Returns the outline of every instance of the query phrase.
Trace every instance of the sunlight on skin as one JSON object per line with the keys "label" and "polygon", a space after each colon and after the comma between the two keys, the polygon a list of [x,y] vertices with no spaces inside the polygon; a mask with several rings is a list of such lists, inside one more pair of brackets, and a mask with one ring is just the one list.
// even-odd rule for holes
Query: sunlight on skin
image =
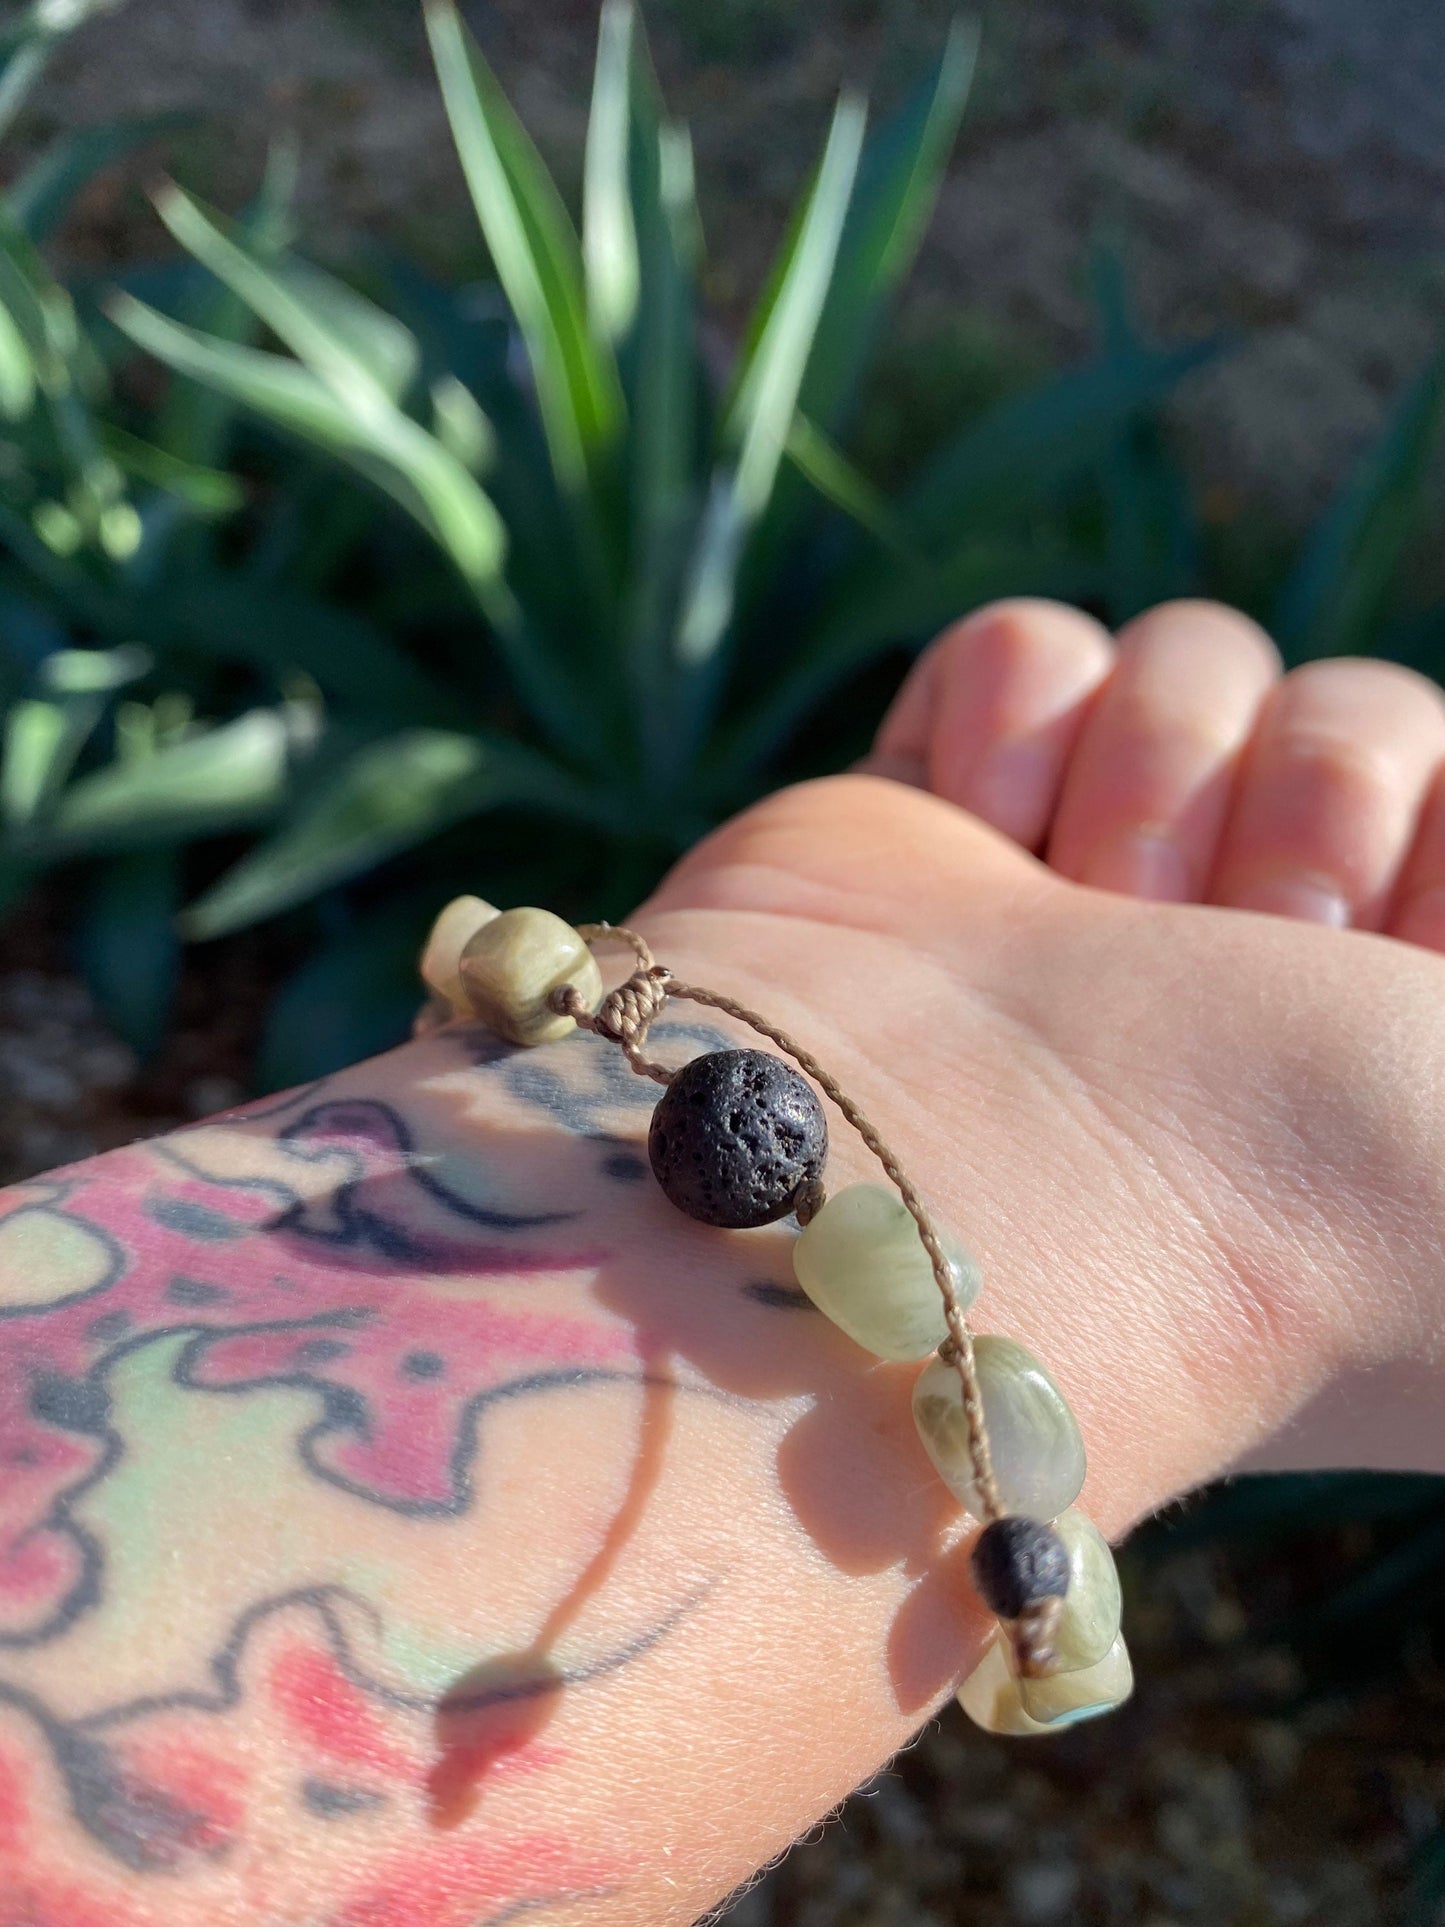
{"label": "sunlight on skin", "polygon": [[[512,1911],[635,1927],[692,1920],[899,1746],[977,1657],[984,1624],[967,1584],[963,1524],[913,1433],[910,1367],[878,1364],[809,1310],[791,1282],[787,1231],[708,1232],[666,1206],[640,1152],[653,1090],[593,1038],[515,1054],[460,1028],[249,1112],[58,1174],[0,1199],[0,1229],[48,1212],[57,1256],[10,1272],[0,1323],[0,1894],[26,1927],[474,1927]],[[1440,1396],[1437,1242],[1445,1154],[1439,962],[1382,940],[1197,909],[1152,909],[1071,889],[931,797],[857,779],[790,792],[690,857],[645,917],[656,950],[682,974],[734,991],[819,1047],[984,1266],[978,1323],[1036,1349],[1075,1405],[1091,1457],[1083,1503],[1108,1531],[1286,1430],[1306,1456],[1390,1463],[1402,1394]],[[666,1058],[710,1047],[714,1033],[683,1020],[655,1041]],[[872,1175],[863,1149],[837,1130],[830,1183]]]}
{"label": "sunlight on skin", "polygon": [[54,1304],[93,1292],[105,1283],[115,1270],[118,1255],[108,1240],[96,1230],[38,1202],[0,1222],[0,1304]]}
{"label": "sunlight on skin", "polygon": [[[841,1620],[837,1588],[876,1590],[886,1619],[933,1548],[957,1534],[907,1427],[907,1392],[795,1303],[784,1231],[737,1242],[677,1218],[643,1178],[638,1145],[649,1091],[618,1076],[597,1044],[474,1066],[455,1035],[397,1058],[418,1070],[408,1121],[367,1097],[385,1066],[45,1181],[51,1256],[26,1233],[53,1295],[36,1297],[32,1268],[7,1274],[0,1347],[13,1392],[2,1447],[30,1482],[6,1483],[0,1599],[9,1650],[0,1649],[0,1726],[33,1814],[48,1814],[68,1875],[87,1867],[96,1909],[165,1873],[165,1923],[317,1919],[344,1927],[351,1892],[368,1927],[471,1927],[488,1887],[473,1823],[516,1848],[500,1903],[586,1892],[597,1907],[669,1825],[686,1832],[714,1792],[715,1762],[671,1758],[662,1777],[647,1735],[694,1719],[697,1693],[752,1709],[840,1685],[827,1641],[777,1667],[756,1601],[781,1584],[806,1619]],[[818,1556],[837,1434],[823,1422],[811,1485],[779,1491],[779,1445],[823,1401],[887,1434],[862,1441],[858,1464],[882,1458],[880,1505],[858,1544]],[[42,1845],[0,1847],[0,1868],[38,1927],[82,1927],[87,1901],[49,1865]],[[882,1710],[897,1725],[897,1689],[876,1647],[845,1694],[861,1740]],[[422,1897],[385,1885],[388,1854],[445,1870],[465,1841],[474,1855]],[[961,1587],[931,1653],[936,1691],[968,1637]],[[529,1787],[547,1781],[549,1810],[568,1814],[567,1853],[537,1837]],[[836,1774],[788,1763],[804,1813],[837,1797]],[[9,1197],[0,1229],[41,1218],[29,1186]],[[96,1253],[127,1255],[98,1293]],[[732,1804],[770,1806],[767,1781]],[[890,1453],[905,1485],[889,1493]]]}

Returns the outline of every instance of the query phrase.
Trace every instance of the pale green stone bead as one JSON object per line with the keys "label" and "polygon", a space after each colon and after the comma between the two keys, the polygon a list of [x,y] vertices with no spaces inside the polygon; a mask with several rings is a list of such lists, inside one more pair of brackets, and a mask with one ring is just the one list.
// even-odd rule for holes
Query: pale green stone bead
{"label": "pale green stone bead", "polygon": [[1063,1672],[1092,1667],[1105,1658],[1119,1633],[1122,1610],[1121,1588],[1113,1554],[1103,1535],[1086,1515],[1072,1507],[1053,1520],[1053,1528],[1068,1549],[1070,1564],[1069,1586],[1053,1643]]}
{"label": "pale green stone bead", "polygon": [[[1048,1522],[1071,1505],[1083,1486],[1086,1467],[1084,1444],[1076,1421],[1056,1382],[1025,1347],[1006,1337],[990,1334],[975,1338],[975,1357],[995,1476],[1004,1511]],[[960,1384],[955,1366],[937,1357],[921,1372],[913,1393],[914,1416],[922,1442],[945,1484],[969,1512],[982,1520],[985,1508],[974,1484]]]}
{"label": "pale green stone bead", "polygon": [[601,1003],[604,989],[598,965],[580,934],[556,915],[536,907],[511,908],[483,924],[462,947],[458,968],[462,989],[472,1012],[492,1029],[515,1044],[536,1045],[558,1040],[575,1029],[574,1020],[551,1009],[548,1000],[555,989],[568,984],[576,987],[591,1011]]}
{"label": "pale green stone bead", "polygon": [[1129,1697],[1133,1683],[1132,1667],[1122,1638],[1116,1638],[1103,1660],[1088,1668],[1042,1680],[1021,1680],[1013,1674],[1009,1641],[1001,1633],[957,1691],[958,1702],[971,1720],[985,1731],[1005,1736],[1046,1736],[1111,1711]]}
{"label": "pale green stone bead", "polygon": [[420,973],[427,987],[452,1015],[468,1012],[469,1005],[461,980],[459,967],[462,950],[478,930],[501,914],[494,906],[475,896],[465,895],[451,900],[436,917],[421,955]]}
{"label": "pale green stone bead", "polygon": [[1128,1698],[1133,1690],[1133,1669],[1123,1637],[1116,1636],[1103,1658],[1092,1665],[1077,1670],[1057,1672],[1045,1678],[1019,1680],[1018,1684],[1020,1704],[1025,1716],[1054,1731],[1112,1710]]}
{"label": "pale green stone bead", "polygon": [[[935,1350],[948,1334],[942,1297],[916,1223],[897,1193],[879,1184],[860,1181],[830,1196],[801,1232],[792,1249],[797,1282],[813,1303],[858,1344],[887,1361],[916,1360]],[[976,1297],[982,1280],[975,1261],[955,1239],[944,1233],[942,1239],[961,1303],[966,1308]]]}
{"label": "pale green stone bead", "polygon": [[1048,1727],[1034,1720],[1024,1711],[1019,1691],[1020,1683],[1010,1669],[1007,1638],[1000,1634],[994,1640],[975,1669],[961,1684],[956,1696],[960,1705],[971,1720],[984,1731],[1007,1736],[1043,1735],[1049,1731]]}

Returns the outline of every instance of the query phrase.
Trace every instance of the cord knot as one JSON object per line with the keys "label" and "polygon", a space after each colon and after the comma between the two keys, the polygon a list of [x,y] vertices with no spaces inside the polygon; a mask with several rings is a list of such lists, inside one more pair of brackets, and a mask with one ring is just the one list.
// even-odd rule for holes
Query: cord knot
{"label": "cord knot", "polygon": [[1060,1669],[1054,1643],[1062,1614],[1064,1600],[1060,1597],[1046,1597],[1031,1603],[1017,1619],[1006,1623],[1005,1630],[1012,1640],[1018,1674],[1024,1678],[1042,1678],[1051,1676]]}
{"label": "cord knot", "polygon": [[625,1049],[638,1049],[645,1041],[650,1026],[667,1002],[669,973],[665,966],[653,963],[639,968],[605,997],[587,1025],[593,1031],[618,1043]]}
{"label": "cord knot", "polygon": [[[650,1026],[668,1001],[671,974],[666,967],[655,962],[640,941],[627,933],[640,957],[639,967],[621,984],[605,996],[595,1011],[590,1010],[580,992],[572,985],[559,986],[548,999],[553,1009],[570,1017],[582,1028],[619,1044],[634,1071],[664,1085],[670,1082],[674,1071],[641,1056]],[[594,927],[583,926],[584,936]]]}

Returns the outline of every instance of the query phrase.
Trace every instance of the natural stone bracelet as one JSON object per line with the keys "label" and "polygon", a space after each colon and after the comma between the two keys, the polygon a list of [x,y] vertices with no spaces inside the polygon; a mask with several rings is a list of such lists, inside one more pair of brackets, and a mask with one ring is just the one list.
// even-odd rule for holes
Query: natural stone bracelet
{"label": "natural stone bracelet", "polygon": [[[476,897],[461,897],[438,917],[420,962],[431,997],[418,1031],[468,1016],[521,1046],[557,1041],[579,1026],[619,1045],[634,1070],[664,1086],[649,1132],[649,1161],[663,1192],[680,1210],[708,1225],[745,1230],[793,1216],[801,1229],[792,1247],[794,1273],[807,1297],[857,1344],[886,1361],[928,1360],[913,1389],[913,1410],[921,1442],[946,1486],[981,1526],[970,1556],[974,1582],[1000,1625],[983,1658],[957,1691],[960,1704],[980,1726],[997,1733],[1039,1735],[1112,1709],[1129,1696],[1133,1676],[1120,1628],[1120,1588],[1112,1554],[1100,1531],[1074,1505],[1086,1474],[1084,1448],[1076,1421],[1055,1381],[1029,1351],[1008,1337],[972,1334],[966,1315],[982,1283],[969,1252],[937,1225],[918,1191],[865,1115],[813,1055],[770,1021],[725,995],[678,981],[634,931],[605,924],[570,925],[540,908],[499,912]],[[793,1061],[751,1047],[710,1051],[672,1069],[644,1056],[649,1028],[670,999],[711,1007],[752,1029]],[[814,1085],[834,1104],[879,1162],[892,1188],[860,1182],[826,1195],[827,1120]],[[636,968],[608,993],[592,950],[603,943],[630,948]]]}

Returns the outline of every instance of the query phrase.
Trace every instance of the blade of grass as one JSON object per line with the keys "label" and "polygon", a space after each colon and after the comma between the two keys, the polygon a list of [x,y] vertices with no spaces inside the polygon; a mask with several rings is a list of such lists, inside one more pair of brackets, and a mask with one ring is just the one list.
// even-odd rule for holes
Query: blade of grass
{"label": "blade of grass", "polygon": [[186,841],[262,823],[280,806],[286,791],[289,766],[290,725],[279,709],[251,710],[231,722],[160,749],[142,763],[113,764],[72,782],[60,797],[42,827],[20,847],[21,854],[51,860],[166,842]]}
{"label": "blade of grass", "polygon": [[623,569],[624,534],[619,524],[619,451],[626,419],[615,356],[589,323],[581,252],[575,231],[543,162],[449,0],[426,0],[426,24],[458,155],[489,250],[527,353],[561,513],[548,547],[553,555],[567,553],[584,620],[551,631],[549,639],[560,659],[570,665],[584,691],[590,719],[588,759],[595,765],[624,756],[628,733],[626,693],[615,674],[618,599]]}
{"label": "blade of grass", "polygon": [[230,232],[173,184],[156,196],[156,208],[172,236],[253,311],[333,393],[366,420],[387,417],[415,374],[419,356],[416,341],[401,323],[314,266],[297,260],[269,261],[236,228]]}
{"label": "blade of grass", "polygon": [[[955,18],[937,64],[898,113],[866,141],[860,158],[857,180],[799,394],[799,411],[824,434],[835,439],[851,420],[861,378],[884,311],[915,256],[930,219],[971,86],[978,46],[977,23]],[[795,538],[808,499],[796,476],[781,476],[762,523],[749,543],[746,572],[739,589],[739,602],[750,608],[776,579],[780,563]],[[776,280],[764,300],[776,300]]]}
{"label": "blade of grass", "polygon": [[[172,383],[160,409],[155,439],[175,455],[203,466],[224,465],[237,410],[233,400],[218,391],[193,382]],[[253,253],[263,262],[278,259],[290,241],[297,168],[296,152],[289,142],[277,142],[269,150],[261,186],[253,203],[241,215],[236,226]],[[175,320],[196,328],[210,339],[254,346],[261,332],[255,314],[238,296],[195,263],[186,262],[175,307],[165,304]],[[192,551],[202,556],[210,552],[210,532],[192,527],[189,533]]]}
{"label": "blade of grass", "polygon": [[464,577],[481,593],[491,595],[499,575],[505,539],[499,519],[472,477],[406,418],[380,428],[375,418],[363,420],[320,379],[303,365],[271,352],[214,340],[172,321],[129,295],[112,299],[109,318],[133,341],[181,374],[209,385],[307,442],[352,463],[424,524],[455,561]]}
{"label": "blade of grass", "polygon": [[1273,632],[1287,658],[1371,652],[1385,615],[1399,565],[1418,528],[1426,502],[1425,477],[1445,406],[1445,353],[1441,351],[1406,389],[1388,418],[1383,432],[1350,474],[1310,534],[1276,607]]}
{"label": "blade of grass", "polygon": [[1048,490],[1095,461],[1143,406],[1158,399],[1221,350],[1222,341],[1211,340],[1096,361],[989,411],[943,451],[905,493],[901,513],[913,537],[923,545],[941,545],[956,537],[984,510],[995,516],[1007,509],[1041,499]]}
{"label": "blade of grass", "polygon": [[82,974],[97,1005],[109,1023],[142,1058],[150,1057],[164,1040],[180,976],[180,945],[174,921],[179,904],[179,862],[174,848],[132,852],[106,861],[88,892],[75,935],[76,954]]}
{"label": "blade of grass", "polygon": [[839,603],[748,716],[724,741],[714,764],[719,795],[737,797],[756,785],[760,771],[824,698],[848,678],[892,647],[922,644],[941,624],[1000,596],[1025,593],[1081,602],[1099,591],[1100,569],[1078,552],[1055,543],[977,541],[943,563],[900,568],[895,560],[879,573],[869,596],[851,605]]}
{"label": "blade of grass", "polygon": [[243,859],[183,914],[182,927],[191,938],[211,938],[264,919],[368,870],[465,819],[504,806],[535,808],[594,824],[606,816],[598,795],[545,758],[511,743],[448,731],[411,729],[360,748],[277,836]]}
{"label": "blade of grass", "polygon": [[[1146,408],[1138,419],[1127,423],[1102,459],[1100,468],[1107,523],[1108,617],[1117,626],[1157,604],[1197,591],[1199,532],[1184,471],[1170,456],[1157,421]],[[1094,250],[1090,276],[1103,349],[1108,358],[1122,362],[1147,350],[1134,319],[1120,248],[1111,238],[1101,237]]]}
{"label": "blade of grass", "polygon": [[582,242],[588,315],[595,333],[617,344],[628,334],[637,311],[641,276],[638,238],[632,210],[630,168],[635,10],[628,0],[606,0],[600,19],[595,74],[585,151]]}
{"label": "blade of grass", "polygon": [[[712,671],[733,614],[737,574],[744,540],[767,506],[778,472],[834,264],[857,170],[865,119],[862,101],[846,95],[836,110],[817,178],[790,250],[777,295],[740,384],[725,431],[737,449],[735,464],[715,474],[679,619],[674,653],[693,695],[717,680]],[[695,713],[685,721],[681,740],[693,735],[701,718]],[[682,706],[695,712],[699,706],[684,693]]]}
{"label": "blade of grass", "polygon": [[860,160],[858,179],[799,398],[801,410],[827,432],[836,432],[848,410],[882,309],[913,262],[931,217],[972,83],[979,39],[977,22],[955,18],[936,66],[905,104],[868,142]]}
{"label": "blade of grass", "polygon": [[14,180],[5,193],[11,219],[35,242],[51,238],[67,215],[77,194],[96,176],[121,159],[160,136],[191,124],[192,116],[176,111],[127,118],[96,126],[76,129],[56,140]]}
{"label": "blade of grass", "polygon": [[34,360],[22,330],[0,297],[0,412],[11,422],[21,421],[30,414],[36,396],[36,373]]}
{"label": "blade of grass", "polygon": [[624,347],[622,367],[631,409],[627,480],[631,537],[621,643],[628,668],[641,778],[650,794],[663,788],[672,756],[674,662],[671,653],[677,610],[704,494],[705,402],[696,328],[696,268],[700,247],[690,144],[684,129],[660,123],[658,94],[638,35],[633,48],[628,184],[639,251],[639,289],[635,326]]}
{"label": "blade of grass", "polygon": [[425,526],[449,556],[489,620],[521,700],[553,741],[588,764],[598,759],[597,729],[559,666],[525,633],[519,610],[501,571],[506,533],[494,505],[465,466],[376,390],[363,421],[308,368],[266,351],[210,339],[176,323],[131,296],[119,296],[110,304],[110,317],[124,333],[179,373],[214,386],[295,435],[347,461]]}
{"label": "blade of grass", "polygon": [[208,659],[253,664],[279,681],[300,670],[313,678],[326,697],[357,711],[429,723],[455,723],[463,702],[458,693],[431,680],[374,625],[337,604],[292,588],[287,581],[269,581],[244,573],[216,571],[196,580],[160,581],[136,612],[145,632]]}
{"label": "blade of grass", "polygon": [[13,830],[21,829],[41,817],[51,799],[59,793],[104,712],[105,702],[98,696],[79,694],[54,701],[32,696],[13,703],[5,714],[0,742],[0,817]]}
{"label": "blade of grass", "polygon": [[[880,311],[910,265],[928,223],[972,81],[978,42],[977,23],[955,18],[936,66],[901,110],[868,139],[859,158],[858,178],[799,400],[805,412],[828,431],[837,428],[870,347],[872,330]],[[806,194],[794,209],[784,241],[745,328],[729,406],[752,361],[780,294],[810,200]]]}
{"label": "blade of grass", "polygon": [[594,461],[614,440],[621,428],[621,404],[615,364],[588,324],[580,250],[570,222],[545,167],[449,0],[426,0],[426,25],[458,153],[493,261],[525,340],[558,480],[569,490],[582,492]]}
{"label": "blade of grass", "polygon": [[196,513],[207,516],[222,516],[241,508],[246,498],[245,487],[237,476],[224,470],[192,463],[161,445],[148,442],[109,422],[100,427],[101,447],[126,475],[177,497]]}
{"label": "blade of grass", "polygon": [[818,493],[897,558],[917,562],[906,533],[887,500],[821,430],[800,411],[795,416],[786,441],[786,453],[799,473]]}

